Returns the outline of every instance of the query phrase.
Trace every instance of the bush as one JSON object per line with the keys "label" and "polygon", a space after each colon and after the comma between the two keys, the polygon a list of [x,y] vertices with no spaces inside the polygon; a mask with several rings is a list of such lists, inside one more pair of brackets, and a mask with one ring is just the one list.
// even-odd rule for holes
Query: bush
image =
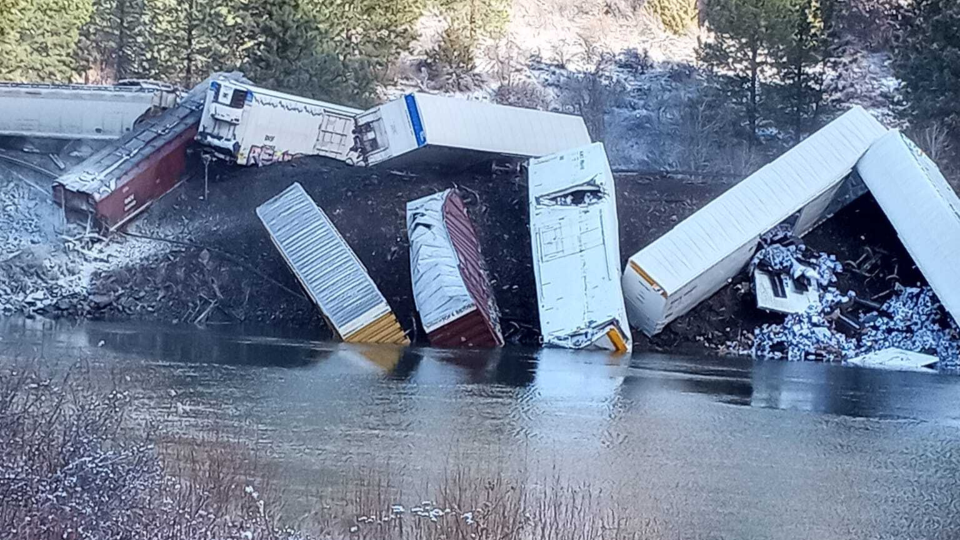
{"label": "bush", "polygon": [[651,10],[662,22],[665,27],[670,31],[676,34],[681,34],[687,29],[697,16],[696,0],[648,0],[647,4]]}
{"label": "bush", "polygon": [[527,81],[519,81],[500,85],[497,90],[494,96],[494,101],[499,104],[533,109],[544,110],[548,108],[549,102],[547,94],[540,86],[533,82]]}
{"label": "bush", "polygon": [[471,90],[475,84],[475,78],[476,61],[474,49],[476,45],[471,37],[469,31],[459,26],[450,25],[443,32],[437,45],[427,53],[427,65],[430,76],[434,79],[440,81],[441,89],[452,91],[457,90]]}

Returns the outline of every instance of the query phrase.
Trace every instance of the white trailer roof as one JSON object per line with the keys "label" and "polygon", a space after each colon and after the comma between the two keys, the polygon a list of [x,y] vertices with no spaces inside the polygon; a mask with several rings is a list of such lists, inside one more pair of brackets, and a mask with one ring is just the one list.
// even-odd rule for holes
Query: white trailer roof
{"label": "white trailer roof", "polygon": [[368,274],[366,269],[329,219],[306,192],[299,183],[294,183],[280,194],[257,208],[257,213],[274,243],[298,279],[339,335],[344,339],[390,312],[390,307]]}
{"label": "white trailer roof", "polygon": [[591,140],[583,119],[576,116],[421,93],[415,93],[415,100],[418,107],[427,144],[521,157],[538,157],[589,144]]}
{"label": "white trailer roof", "polygon": [[611,330],[618,330],[622,345],[603,348],[631,348],[631,338],[621,285],[619,237],[615,184],[602,143],[594,144],[529,161],[529,188],[530,222],[534,270],[536,278],[541,330],[545,344],[574,348],[591,347],[605,338]]}
{"label": "white trailer roof", "polygon": [[857,106],[812,135],[777,159],[733,187],[631,258],[631,262],[637,264],[670,295],[706,272],[731,254],[756,241],[759,237],[838,185],[850,172],[870,145],[886,132],[885,128],[865,110]]}
{"label": "white trailer roof", "polygon": [[894,227],[907,250],[944,306],[960,324],[960,252],[960,200],[939,169],[916,145],[898,131],[891,131],[872,146],[859,162],[857,169],[861,177]]}

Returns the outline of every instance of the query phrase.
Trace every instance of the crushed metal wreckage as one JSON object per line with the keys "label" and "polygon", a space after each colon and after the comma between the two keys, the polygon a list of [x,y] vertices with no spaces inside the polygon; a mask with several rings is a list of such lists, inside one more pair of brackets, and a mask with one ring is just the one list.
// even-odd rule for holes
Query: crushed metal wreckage
{"label": "crushed metal wreckage", "polygon": [[499,312],[484,259],[481,254],[479,242],[462,200],[456,190],[448,190],[407,203],[407,230],[410,243],[411,278],[415,302],[422,324],[432,345],[444,347],[498,347],[504,344],[499,321]]}
{"label": "crushed metal wreckage", "polygon": [[632,338],[627,320],[620,280],[619,235],[615,185],[603,144],[596,144],[529,161],[528,168],[531,239],[543,344],[578,349],[595,348],[626,352],[632,349]]}
{"label": "crushed metal wreckage", "polygon": [[387,302],[359,259],[326,215],[298,183],[294,183],[280,194],[257,208],[257,213],[274,244],[311,299],[319,308],[329,327],[345,342],[359,343],[410,344],[408,339]]}
{"label": "crushed metal wreckage", "polygon": [[938,357],[895,348],[890,348],[868,354],[849,360],[848,363],[856,366],[898,371],[909,371],[934,372],[932,366],[938,362]]}

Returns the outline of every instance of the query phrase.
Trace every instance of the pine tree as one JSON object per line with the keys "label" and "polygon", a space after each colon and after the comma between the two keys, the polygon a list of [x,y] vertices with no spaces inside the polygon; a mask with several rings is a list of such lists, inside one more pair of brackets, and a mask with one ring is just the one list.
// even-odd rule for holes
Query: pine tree
{"label": "pine tree", "polygon": [[915,0],[906,4],[898,14],[894,68],[904,84],[905,95],[914,119],[921,125],[941,123],[948,129],[953,140],[960,143],[960,3],[955,0]]}
{"label": "pine tree", "polygon": [[85,73],[85,79],[89,82],[108,82],[127,78],[144,76],[144,61],[146,45],[144,38],[145,26],[144,16],[146,0],[93,0],[93,13],[88,23],[81,28],[79,44],[75,58],[77,69]]}
{"label": "pine tree", "polygon": [[777,82],[782,85],[783,94],[782,105],[787,124],[791,126],[795,139],[799,140],[810,128],[813,120],[820,111],[820,107],[823,101],[823,88],[826,62],[831,52],[827,26],[830,19],[832,4],[831,0],[792,0],[789,9],[789,21],[792,31],[784,45],[777,69]]}
{"label": "pine tree", "polygon": [[17,80],[55,82],[72,82],[76,73],[73,57],[76,51],[80,28],[89,20],[92,9],[91,0],[24,0],[11,2],[6,0],[3,6],[5,14],[0,15],[0,24],[4,28],[0,32],[0,52],[3,56],[0,72],[4,77]]}
{"label": "pine tree", "polygon": [[789,31],[789,0],[710,0],[706,5],[705,19],[713,33],[712,38],[701,47],[699,56],[704,65],[720,77],[725,97],[732,106],[737,108],[746,121],[749,141],[753,144],[757,140],[761,121],[765,112],[772,73],[780,61]]}

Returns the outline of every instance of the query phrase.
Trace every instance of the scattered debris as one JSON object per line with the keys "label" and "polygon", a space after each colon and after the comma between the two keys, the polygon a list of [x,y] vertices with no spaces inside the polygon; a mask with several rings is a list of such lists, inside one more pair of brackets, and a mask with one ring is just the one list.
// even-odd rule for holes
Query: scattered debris
{"label": "scattered debris", "polygon": [[407,203],[407,228],[410,244],[411,277],[415,301],[421,321],[431,343],[436,346],[457,347],[498,347],[504,344],[499,321],[499,313],[487,270],[474,229],[459,194],[453,190],[445,191]]}
{"label": "scattered debris", "polygon": [[281,193],[258,208],[256,212],[275,245],[310,297],[319,308],[329,326],[346,342],[365,343],[410,344],[388,304],[358,258],[324,213],[307,194],[299,183],[295,183]]}
{"label": "scattered debris", "polygon": [[374,165],[390,160],[390,167],[438,165],[463,169],[481,162],[499,157],[518,158],[531,158],[543,156],[589,144],[591,140],[583,119],[575,116],[419,93],[414,93],[364,112],[357,119],[357,144],[364,163]]}
{"label": "scattered debris", "polygon": [[267,165],[307,155],[320,155],[347,162],[353,143],[353,131],[359,110],[265,89],[227,78],[220,78],[210,82],[207,90],[203,113],[196,140],[209,148],[219,157],[241,165]]}
{"label": "scattered debris", "polygon": [[533,160],[528,164],[531,238],[543,344],[577,349],[598,348],[626,352],[632,349],[632,338],[626,316],[619,274],[619,227],[617,217],[616,189],[602,142]]}
{"label": "scattered debris", "polygon": [[885,128],[861,107],[855,107],[778,158],[732,188],[651,244],[630,258],[623,280],[628,310],[632,324],[649,336],[659,333],[665,326],[717,292],[744,268],[755,254],[761,236],[785,222],[792,224],[792,235],[802,236],[822,221],[838,189],[869,146],[886,132]]}

